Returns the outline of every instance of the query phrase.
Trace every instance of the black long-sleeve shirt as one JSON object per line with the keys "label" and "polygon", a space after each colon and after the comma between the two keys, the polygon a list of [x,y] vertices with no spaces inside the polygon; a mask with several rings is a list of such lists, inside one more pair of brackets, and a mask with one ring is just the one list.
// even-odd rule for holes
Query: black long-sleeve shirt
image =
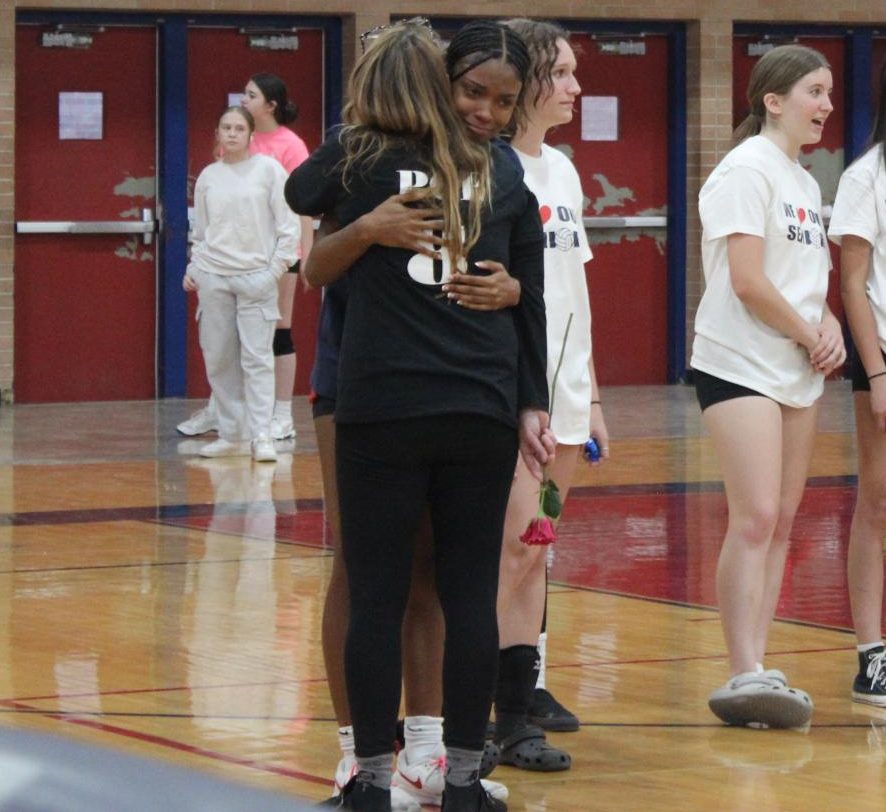
{"label": "black long-sleeve shirt", "polygon": [[[490,260],[501,262],[522,285],[519,305],[496,311],[476,311],[456,305],[439,293],[449,274],[447,255],[441,263],[403,249],[372,245],[348,271],[349,295],[341,348],[336,416],[337,422],[369,422],[443,414],[482,414],[514,426],[520,408],[547,408],[543,241],[537,201],[524,185],[518,170],[500,149],[492,149],[492,204],[484,209],[480,238],[467,257],[470,272],[485,272],[472,266],[475,261]],[[405,184],[428,176],[428,165],[417,147],[407,145],[386,151],[377,160],[349,172],[346,185],[342,176],[344,150],[336,133],[292,173],[286,185],[286,199],[297,214],[328,215],[344,227],[403,189]],[[462,204],[462,217],[467,217],[467,203]]]}

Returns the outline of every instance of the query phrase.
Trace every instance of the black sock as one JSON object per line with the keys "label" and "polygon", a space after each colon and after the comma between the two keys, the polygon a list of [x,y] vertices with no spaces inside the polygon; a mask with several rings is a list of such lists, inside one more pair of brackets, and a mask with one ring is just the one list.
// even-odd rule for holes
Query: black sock
{"label": "black sock", "polygon": [[527,724],[527,717],[532,695],[538,676],[538,650],[534,645],[516,645],[499,651],[499,670],[495,701],[496,730],[495,741],[499,742]]}

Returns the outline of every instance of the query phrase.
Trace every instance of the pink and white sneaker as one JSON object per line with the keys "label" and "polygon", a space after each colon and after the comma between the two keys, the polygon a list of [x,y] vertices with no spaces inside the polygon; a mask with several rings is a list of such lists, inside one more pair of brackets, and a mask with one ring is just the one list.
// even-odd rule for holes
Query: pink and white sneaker
{"label": "pink and white sneaker", "polygon": [[[406,751],[402,750],[398,755],[396,768],[392,777],[392,807],[393,805],[393,793],[396,789],[406,794],[420,804],[440,806],[445,785],[445,777],[446,759],[445,755],[410,764],[406,757]],[[505,802],[509,794],[506,786],[498,782],[484,779],[480,782],[486,791],[494,799]]]}

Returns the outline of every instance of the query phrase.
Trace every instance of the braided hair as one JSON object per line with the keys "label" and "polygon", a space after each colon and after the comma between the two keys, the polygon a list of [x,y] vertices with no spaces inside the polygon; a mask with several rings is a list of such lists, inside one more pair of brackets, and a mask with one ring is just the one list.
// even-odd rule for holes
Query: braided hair
{"label": "braided hair", "polygon": [[511,126],[518,124],[523,114],[523,99],[531,64],[529,52],[522,38],[513,30],[502,23],[490,20],[475,20],[463,26],[450,41],[445,53],[446,69],[451,84],[478,66],[490,60],[500,61],[512,67],[522,87],[516,101],[514,119]]}

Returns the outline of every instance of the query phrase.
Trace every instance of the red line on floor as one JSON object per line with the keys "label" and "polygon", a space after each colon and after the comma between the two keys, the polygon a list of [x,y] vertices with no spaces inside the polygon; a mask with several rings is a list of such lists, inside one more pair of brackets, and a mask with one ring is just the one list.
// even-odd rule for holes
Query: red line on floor
{"label": "red line on floor", "polygon": [[[246,767],[262,772],[270,773],[329,787],[332,782],[325,778],[295,770],[262,763],[252,760],[229,755],[164,737],[132,730],[105,723],[79,718],[75,718],[50,712],[45,714],[48,718],[148,743],[234,765]],[[20,710],[39,711],[39,708],[31,708],[21,703],[7,703],[19,706]]]}

